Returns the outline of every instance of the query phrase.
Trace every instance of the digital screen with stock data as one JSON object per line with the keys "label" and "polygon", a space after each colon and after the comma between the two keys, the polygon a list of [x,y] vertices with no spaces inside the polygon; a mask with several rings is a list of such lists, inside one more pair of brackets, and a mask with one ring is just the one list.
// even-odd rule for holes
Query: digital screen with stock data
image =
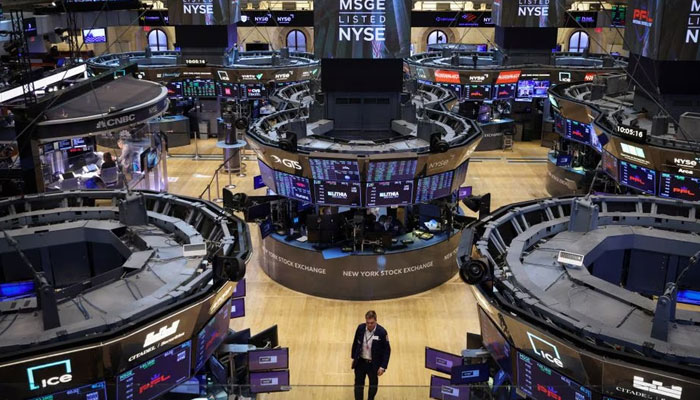
{"label": "digital screen with stock data", "polygon": [[165,352],[118,376],[116,386],[117,400],[150,400],[158,397],[189,378],[191,361],[191,340]]}
{"label": "digital screen with stock data", "polygon": [[700,179],[691,177],[666,173],[660,173],[659,196],[670,198],[674,198],[691,201],[696,201],[700,200]]}
{"label": "digital screen with stock data", "polygon": [[313,179],[339,181],[360,181],[360,174],[357,161],[353,160],[321,159],[322,158],[310,158],[309,161]]}
{"label": "digital screen with stock data", "polygon": [[218,312],[211,319],[198,334],[197,339],[197,344],[195,349],[196,355],[195,371],[200,370],[204,365],[207,359],[212,355],[214,351],[221,343],[228,332],[228,328],[230,319],[230,311],[227,306],[222,306]]}
{"label": "digital screen with stock data", "polygon": [[286,173],[279,171],[274,171],[275,183],[276,191],[279,195],[307,202],[311,202],[312,200],[310,185],[309,181],[307,178]]}
{"label": "digital screen with stock data", "polygon": [[417,183],[416,198],[416,202],[426,202],[435,198],[439,198],[447,196],[451,193],[452,180],[454,171],[444,172],[419,179]]}
{"label": "digital screen with stock data", "polygon": [[583,386],[530,357],[518,351],[517,356],[517,384],[519,389],[535,400],[592,400],[592,395],[591,390]]}
{"label": "digital screen with stock data", "polygon": [[412,180],[415,175],[417,164],[417,159],[403,159],[401,160],[375,161],[370,161],[368,169],[367,178],[367,182],[387,181]]}
{"label": "digital screen with stock data", "polygon": [[216,87],[213,80],[209,79],[195,79],[189,80],[189,79],[182,82],[182,95],[185,97],[216,97]]}
{"label": "digital screen with stock data", "polygon": [[398,181],[376,182],[368,182],[366,192],[366,207],[376,207],[396,205],[406,205],[412,203],[413,181]]}
{"label": "digital screen with stock data", "polygon": [[591,144],[591,131],[590,124],[585,124],[574,120],[566,119],[566,129],[565,134],[566,138],[586,144]]}
{"label": "digital screen with stock data", "polygon": [[619,183],[628,186],[635,188],[646,193],[654,195],[656,192],[656,171],[620,160],[619,163]]}
{"label": "digital screen with stock data", "polygon": [[92,384],[66,390],[48,395],[37,397],[30,400],[107,400],[105,382],[100,382],[98,383]]}
{"label": "digital screen with stock data", "polygon": [[329,181],[315,180],[314,183],[316,203],[323,205],[330,205],[356,207],[361,207],[361,187],[359,182],[337,181]]}

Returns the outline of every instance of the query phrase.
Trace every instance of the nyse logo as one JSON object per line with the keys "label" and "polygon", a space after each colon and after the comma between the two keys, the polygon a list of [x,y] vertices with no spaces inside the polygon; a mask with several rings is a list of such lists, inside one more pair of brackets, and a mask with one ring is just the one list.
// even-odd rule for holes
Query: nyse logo
{"label": "nyse logo", "polygon": [[469,76],[469,81],[472,82],[477,83],[481,83],[485,81],[488,77],[488,74],[484,74],[486,75],[475,75]]}
{"label": "nyse logo", "polygon": [[435,161],[428,164],[428,169],[432,169],[439,168],[446,166],[448,164],[449,160],[441,160],[439,161]]}
{"label": "nyse logo", "polygon": [[297,170],[301,170],[302,168],[298,161],[291,160],[287,159],[282,159],[275,155],[271,155],[271,156],[275,162],[276,163],[280,163],[289,168],[292,168]]}
{"label": "nyse logo", "polygon": [[548,16],[549,6],[550,0],[519,0],[518,16],[524,17],[533,16],[541,16],[545,17]]}
{"label": "nyse logo", "polygon": [[164,326],[160,328],[157,332],[152,332],[148,333],[144,342],[143,348],[146,348],[163,340],[175,334],[177,331],[180,321],[181,320],[176,320],[169,326]]}
{"label": "nyse logo", "polygon": [[559,354],[556,346],[549,342],[529,332],[527,332],[528,337],[532,347],[534,353],[551,363],[559,367],[559,368],[563,368],[563,362]]}
{"label": "nyse logo", "polygon": [[[27,369],[27,373],[28,377],[30,390],[34,390],[48,387],[70,382],[72,379],[71,371],[72,373],[71,363],[69,359],[32,367]],[[66,373],[49,377],[39,378],[39,371],[54,367],[58,367]]]}
{"label": "nyse logo", "polygon": [[660,395],[665,398],[681,399],[682,395],[683,388],[679,386],[674,385],[668,386],[664,386],[661,381],[652,380],[651,383],[645,382],[644,378],[639,376],[633,376],[633,387],[642,391],[655,394]]}
{"label": "nyse logo", "polygon": [[690,167],[696,167],[698,163],[696,160],[685,159],[679,158],[674,158],[674,163],[679,166]]}
{"label": "nyse logo", "polygon": [[183,14],[190,14],[209,15],[213,14],[213,4],[212,0],[187,0],[183,2]]}

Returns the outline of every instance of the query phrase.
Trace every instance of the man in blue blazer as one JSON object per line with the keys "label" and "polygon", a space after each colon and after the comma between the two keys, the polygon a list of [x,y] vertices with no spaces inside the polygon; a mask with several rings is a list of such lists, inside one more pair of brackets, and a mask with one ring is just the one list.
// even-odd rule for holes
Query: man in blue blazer
{"label": "man in blue blazer", "polygon": [[369,376],[369,389],[368,400],[374,400],[378,387],[378,376],[382,376],[387,369],[391,350],[386,330],[381,326],[377,324],[377,316],[375,311],[371,310],[365,314],[366,323],[360,324],[357,328],[351,349],[352,367],[355,371],[355,377],[354,388],[355,400],[363,400],[365,377]]}

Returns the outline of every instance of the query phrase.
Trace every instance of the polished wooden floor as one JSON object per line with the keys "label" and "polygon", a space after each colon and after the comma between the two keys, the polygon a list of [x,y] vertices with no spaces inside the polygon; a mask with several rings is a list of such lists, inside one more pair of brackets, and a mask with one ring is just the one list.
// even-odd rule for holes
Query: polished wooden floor
{"label": "polished wooden floor", "polygon": [[[427,399],[431,372],[424,368],[424,347],[428,346],[458,354],[466,345],[466,333],[479,331],[475,302],[467,286],[456,276],[442,286],[421,294],[393,300],[361,302],[331,300],[310,296],[287,289],[272,281],[260,268],[261,257],[258,227],[250,225],[254,254],[247,269],[246,317],[232,321],[232,329],[251,328],[254,333],[275,324],[279,327],[280,344],[290,348],[290,379],[294,389],[288,393],[267,395],[263,398],[306,399],[352,399],[353,376],[350,366],[350,345],[357,324],[363,322],[364,313],[371,308],[377,311],[379,323],[387,329],[392,347],[392,355],[388,371],[380,380],[378,399]],[[491,192],[493,209],[510,203],[548,196],[545,190],[546,163],[546,148],[540,147],[539,142],[517,142],[513,151],[475,152],[466,179],[466,185],[471,185],[475,194]],[[210,181],[221,160],[194,160],[184,157],[188,149],[180,148],[179,155],[168,158],[169,192],[198,197]],[[236,191],[263,194],[265,189],[252,190],[252,177],[258,174],[257,161],[246,161],[246,177],[231,176],[231,182],[237,186]],[[218,154],[213,139],[198,142],[199,154]],[[229,175],[223,174],[219,176],[220,188],[229,183]]]}

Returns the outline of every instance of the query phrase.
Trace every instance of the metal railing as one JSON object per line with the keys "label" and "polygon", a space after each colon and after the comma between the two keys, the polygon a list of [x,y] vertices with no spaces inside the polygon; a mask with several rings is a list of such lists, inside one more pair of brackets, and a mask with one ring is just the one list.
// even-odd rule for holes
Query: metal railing
{"label": "metal railing", "polygon": [[[206,187],[198,197],[201,200],[206,193],[207,195],[207,200],[212,202],[211,193],[211,187],[215,184],[217,194],[221,194],[219,183],[219,174],[224,167],[235,157],[240,157],[239,150],[236,151],[227,158],[217,167],[212,178]],[[233,171],[229,170],[228,173],[228,184],[225,188],[234,188],[237,186],[232,183],[232,177]],[[221,202],[223,198],[217,197],[212,201],[217,202]],[[245,169],[245,164],[241,163],[241,172]]]}

